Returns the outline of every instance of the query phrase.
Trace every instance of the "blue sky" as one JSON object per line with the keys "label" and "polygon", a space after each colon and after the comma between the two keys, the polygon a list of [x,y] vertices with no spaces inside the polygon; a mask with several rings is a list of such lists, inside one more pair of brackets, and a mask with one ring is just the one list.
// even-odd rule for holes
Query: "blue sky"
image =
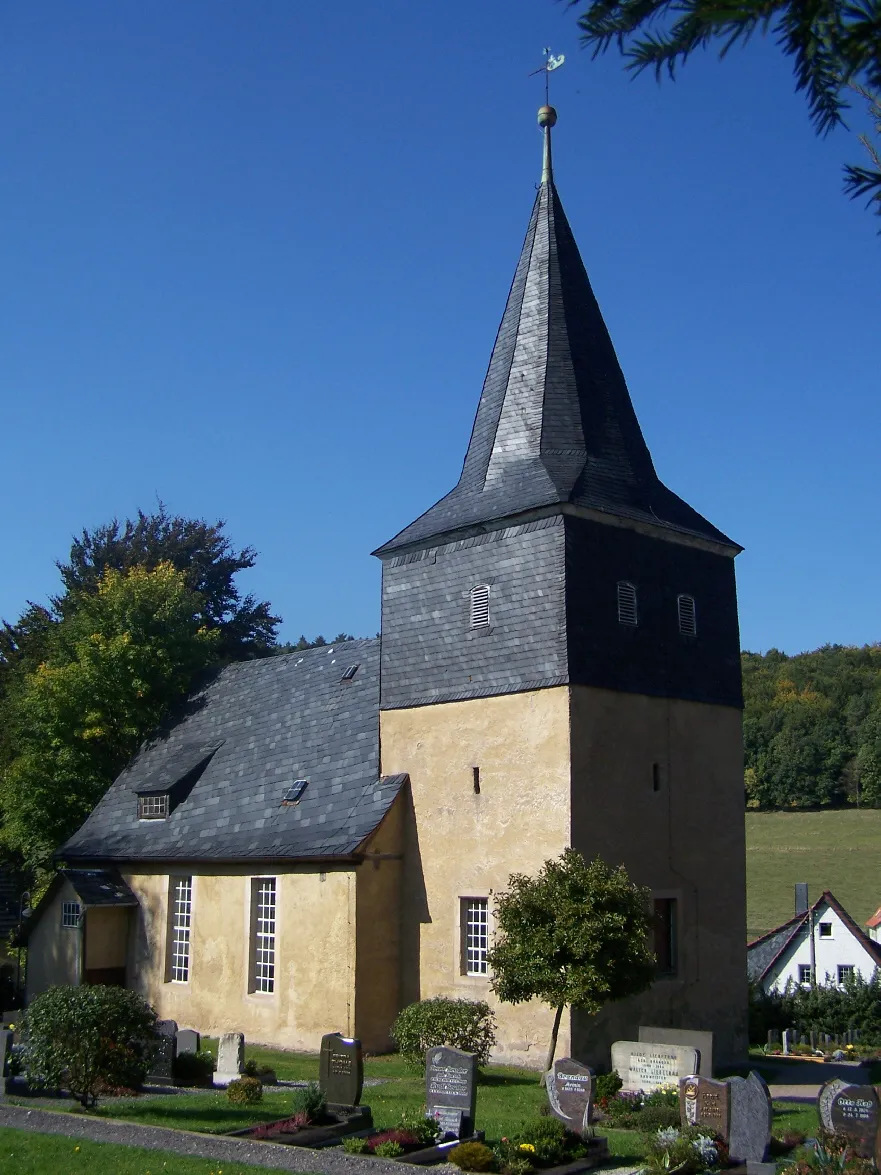
{"label": "blue sky", "polygon": [[554,76],[556,178],[659,472],[669,485],[747,549],[737,560],[743,647],[794,652],[824,643],[878,641],[879,515],[878,221],[841,194],[841,162],[859,160],[860,146],[845,131],[817,140],[785,59],[761,39],[720,64],[712,54],[693,59],[674,84],[627,76],[617,55],[594,61],[579,48],[573,12],[554,0],[340,3],[93,0],[45,0],[40,5],[6,4],[0,14],[0,340],[2,565],[0,615],[14,619],[27,599],[44,600],[58,585],[54,565],[76,531],[162,500],[180,514],[226,518],[233,541],[260,551],[242,586],[270,600],[285,619],[283,637],[378,630],[380,565],[368,554],[454,485],[540,173],[539,78],[526,78],[547,43],[568,61]]}

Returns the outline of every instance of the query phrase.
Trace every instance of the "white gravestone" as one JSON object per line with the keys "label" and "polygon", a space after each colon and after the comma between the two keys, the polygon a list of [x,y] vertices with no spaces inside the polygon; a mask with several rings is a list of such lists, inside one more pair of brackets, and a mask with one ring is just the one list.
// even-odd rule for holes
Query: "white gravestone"
{"label": "white gravestone", "polygon": [[214,1084],[220,1086],[226,1086],[241,1076],[244,1070],[244,1050],[245,1042],[243,1033],[234,1032],[223,1034],[219,1039],[217,1068],[213,1076]]}
{"label": "white gravestone", "polygon": [[611,1068],[616,1070],[623,1083],[623,1090],[629,1092],[639,1091],[650,1092],[666,1085],[678,1085],[680,1078],[699,1072],[699,1050],[687,1046],[628,1041],[618,1041],[611,1046]]}

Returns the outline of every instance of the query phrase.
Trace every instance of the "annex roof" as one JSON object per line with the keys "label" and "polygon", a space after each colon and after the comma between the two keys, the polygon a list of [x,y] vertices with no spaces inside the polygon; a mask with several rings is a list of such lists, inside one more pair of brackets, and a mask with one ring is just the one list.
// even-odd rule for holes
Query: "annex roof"
{"label": "annex roof", "polygon": [[568,504],[723,544],[735,554],[740,548],[659,481],[635,413],[621,368],[556,188],[550,166],[550,137],[546,141],[546,169],[535,202],[485,380],[461,477],[454,490],[374,553],[380,556],[514,516]]}
{"label": "annex roof", "polygon": [[881,925],[881,907],[866,921],[865,925],[869,928],[874,928]]}
{"label": "annex roof", "polygon": [[[144,745],[80,829],[57,854],[67,862],[81,861],[310,859],[351,856],[385,816],[407,776],[378,777],[379,640],[363,640],[228,665],[188,701],[183,714],[158,737]],[[138,819],[138,795],[173,788],[183,780],[184,786],[166,819]],[[283,797],[295,780],[309,780],[298,803],[283,803]],[[344,672],[355,663],[360,667],[353,677],[342,681]]]}
{"label": "annex roof", "polygon": [[790,944],[808,934],[811,916],[816,917],[824,907],[832,909],[851,933],[875,961],[876,965],[881,966],[881,945],[870,939],[850,916],[830,891],[824,891],[809,911],[796,915],[780,926],[759,937],[747,945],[747,969],[750,980],[757,982],[764,980]]}

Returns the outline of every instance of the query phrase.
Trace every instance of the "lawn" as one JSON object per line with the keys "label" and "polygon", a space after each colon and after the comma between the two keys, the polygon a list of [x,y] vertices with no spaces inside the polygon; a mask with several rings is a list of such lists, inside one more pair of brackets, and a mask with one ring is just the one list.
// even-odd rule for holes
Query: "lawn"
{"label": "lawn", "polygon": [[747,926],[750,939],[782,923],[794,914],[794,882],[808,882],[812,902],[827,888],[861,926],[881,903],[881,859],[876,848],[881,841],[881,810],[844,810],[823,812],[746,813],[747,867]]}
{"label": "lawn", "polygon": [[168,1152],[89,1141],[0,1127],[0,1169],[6,1175],[273,1175],[269,1168],[185,1157]]}

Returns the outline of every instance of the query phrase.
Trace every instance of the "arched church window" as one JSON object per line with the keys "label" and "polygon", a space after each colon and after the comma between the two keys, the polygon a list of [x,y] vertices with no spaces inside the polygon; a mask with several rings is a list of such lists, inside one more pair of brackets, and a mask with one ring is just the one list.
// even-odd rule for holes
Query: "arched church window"
{"label": "arched church window", "polygon": [[683,634],[692,636],[696,635],[696,618],[695,601],[692,596],[680,594],[677,598],[679,631]]}
{"label": "arched church window", "polygon": [[489,585],[476,585],[470,591],[470,625],[473,628],[489,626]]}
{"label": "arched church window", "polygon": [[626,581],[618,581],[617,586],[617,595],[618,617],[619,623],[632,626],[636,626],[638,622],[637,595],[635,586],[631,583]]}

